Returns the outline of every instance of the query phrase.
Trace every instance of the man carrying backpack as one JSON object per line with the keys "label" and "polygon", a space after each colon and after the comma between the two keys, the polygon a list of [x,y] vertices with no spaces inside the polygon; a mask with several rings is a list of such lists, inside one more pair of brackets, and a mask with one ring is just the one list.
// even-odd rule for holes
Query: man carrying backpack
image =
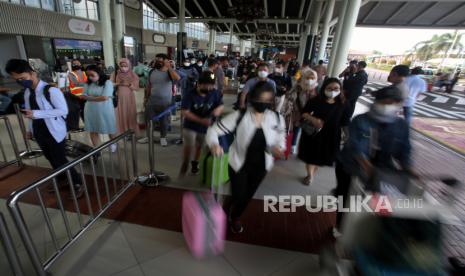
{"label": "man carrying backpack", "polygon": [[[47,83],[39,79],[36,73],[27,61],[19,59],[10,59],[7,64],[5,70],[16,82],[25,88],[24,98],[25,102],[25,108],[22,112],[26,118],[30,119],[29,130],[27,133],[28,140],[34,138],[53,168],[56,169],[68,163],[65,153],[65,140],[67,132],[67,128],[65,119],[68,113],[68,107],[63,93],[57,88],[48,86]],[[71,177],[74,185],[75,193],[78,198],[82,196],[84,191],[81,178],[74,169],[70,169]],[[45,95],[46,93],[50,94],[50,102]]]}

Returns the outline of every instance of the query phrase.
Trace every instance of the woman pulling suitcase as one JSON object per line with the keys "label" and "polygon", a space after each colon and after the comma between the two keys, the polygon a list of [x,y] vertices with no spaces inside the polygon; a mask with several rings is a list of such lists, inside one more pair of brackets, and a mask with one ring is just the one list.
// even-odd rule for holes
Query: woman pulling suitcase
{"label": "woman pulling suitcase", "polygon": [[211,126],[207,131],[206,142],[215,156],[221,156],[224,152],[220,144],[219,137],[232,133],[236,134],[229,150],[229,174],[231,182],[232,197],[226,204],[229,222],[232,233],[241,233],[244,229],[239,219],[262,181],[273,166],[274,157],[281,158],[286,147],[286,133],[284,120],[282,116],[272,110],[274,99],[273,87],[265,82],[258,82],[254,88],[249,94],[249,105],[246,111],[237,111],[228,115]]}

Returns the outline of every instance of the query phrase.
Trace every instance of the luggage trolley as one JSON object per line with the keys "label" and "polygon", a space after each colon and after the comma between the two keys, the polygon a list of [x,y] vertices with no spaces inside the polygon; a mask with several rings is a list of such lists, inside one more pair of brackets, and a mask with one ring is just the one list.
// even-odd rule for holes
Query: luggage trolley
{"label": "luggage trolley", "polygon": [[[445,223],[456,224],[452,210],[432,198],[426,191],[426,181],[431,180],[440,180],[450,188],[457,187],[459,183],[456,179],[450,178],[439,179],[432,177],[420,177],[420,180],[414,179],[405,173],[394,171],[377,169],[373,181],[368,185],[355,176],[349,195],[358,195],[364,199],[371,198],[374,204],[381,194],[387,197],[392,208],[389,212],[353,212],[345,215],[342,225],[344,232],[343,236],[336,241],[333,250],[324,250],[320,256],[320,264],[322,269],[330,275],[359,275],[376,276],[380,275],[405,276],[433,276],[448,275],[445,270],[446,260],[442,253],[442,228]],[[352,259],[352,262],[342,261],[341,255],[345,255]]]}

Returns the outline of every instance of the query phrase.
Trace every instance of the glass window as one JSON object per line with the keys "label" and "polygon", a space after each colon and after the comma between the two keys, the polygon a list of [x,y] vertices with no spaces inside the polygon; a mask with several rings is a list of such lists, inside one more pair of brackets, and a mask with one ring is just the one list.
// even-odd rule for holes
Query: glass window
{"label": "glass window", "polygon": [[97,2],[92,1],[88,0],[87,0],[87,4],[88,16],[89,19],[98,20],[98,6]]}
{"label": "glass window", "polygon": [[86,1],[84,1],[80,0],[82,1],[78,3],[74,2],[74,10],[75,16],[87,18],[87,12]]}
{"label": "glass window", "polygon": [[60,0],[63,8],[63,11],[65,14],[74,15],[74,11],[73,2],[72,0]]}
{"label": "glass window", "polygon": [[55,5],[54,0],[41,0],[42,4],[42,8],[48,10],[54,11],[55,9]]}
{"label": "glass window", "polygon": [[40,1],[38,0],[25,0],[24,2],[26,3],[24,4],[28,6],[40,8],[41,7],[40,5]]}

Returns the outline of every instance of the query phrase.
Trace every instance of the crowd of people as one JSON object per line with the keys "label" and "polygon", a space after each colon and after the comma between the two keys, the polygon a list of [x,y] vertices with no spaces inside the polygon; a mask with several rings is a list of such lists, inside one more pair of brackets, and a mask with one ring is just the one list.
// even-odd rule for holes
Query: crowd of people
{"label": "crowd of people", "polygon": [[[336,195],[347,195],[352,175],[359,175],[367,179],[376,166],[394,168],[393,159],[397,160],[403,169],[414,175],[410,155],[409,127],[417,94],[426,91],[426,84],[419,76],[421,68],[410,69],[404,65],[394,66],[387,80],[393,84],[374,93],[375,100],[368,113],[353,117],[356,103],[368,81],[365,61],[351,61],[346,69],[336,78],[329,77],[323,61],[313,66],[306,60],[301,66],[293,59],[289,61],[277,60],[266,62],[256,58],[210,56],[206,59],[186,58],[179,67],[165,54],[157,54],[152,62],[140,63],[133,68],[128,58],[119,60],[117,70],[108,76],[100,66],[92,65],[83,68],[78,60],[72,61],[72,71],[69,75],[70,92],[78,102],[85,130],[89,132],[93,147],[101,144],[100,135],[107,135],[111,138],[130,129],[139,134],[135,92],[144,87],[144,106],[146,123],[171,107],[174,102],[179,102],[182,116],[183,148],[180,176],[185,176],[189,169],[192,174],[198,174],[201,151],[208,148],[214,156],[221,156],[225,151],[222,136],[233,135],[234,139],[229,146],[228,157],[232,196],[226,205],[232,232],[237,233],[244,231],[239,219],[262,181],[273,166],[274,160],[284,158],[286,150],[296,154],[305,166],[306,176],[301,180],[304,185],[312,185],[319,167],[334,166],[337,182]],[[40,80],[27,61],[14,59],[8,62],[6,70],[25,90],[25,102],[24,115],[31,120],[27,136],[34,137],[53,167],[57,168],[66,163],[64,143],[67,131],[68,106],[62,91]],[[242,90],[237,97],[236,111],[224,115],[223,95],[228,77],[243,83]],[[160,146],[168,146],[167,135],[171,121],[169,115],[159,118]],[[82,195],[81,181],[76,171],[71,172],[78,196]],[[398,116],[402,109],[406,120]],[[148,138],[141,138],[139,142],[146,143]]]}

